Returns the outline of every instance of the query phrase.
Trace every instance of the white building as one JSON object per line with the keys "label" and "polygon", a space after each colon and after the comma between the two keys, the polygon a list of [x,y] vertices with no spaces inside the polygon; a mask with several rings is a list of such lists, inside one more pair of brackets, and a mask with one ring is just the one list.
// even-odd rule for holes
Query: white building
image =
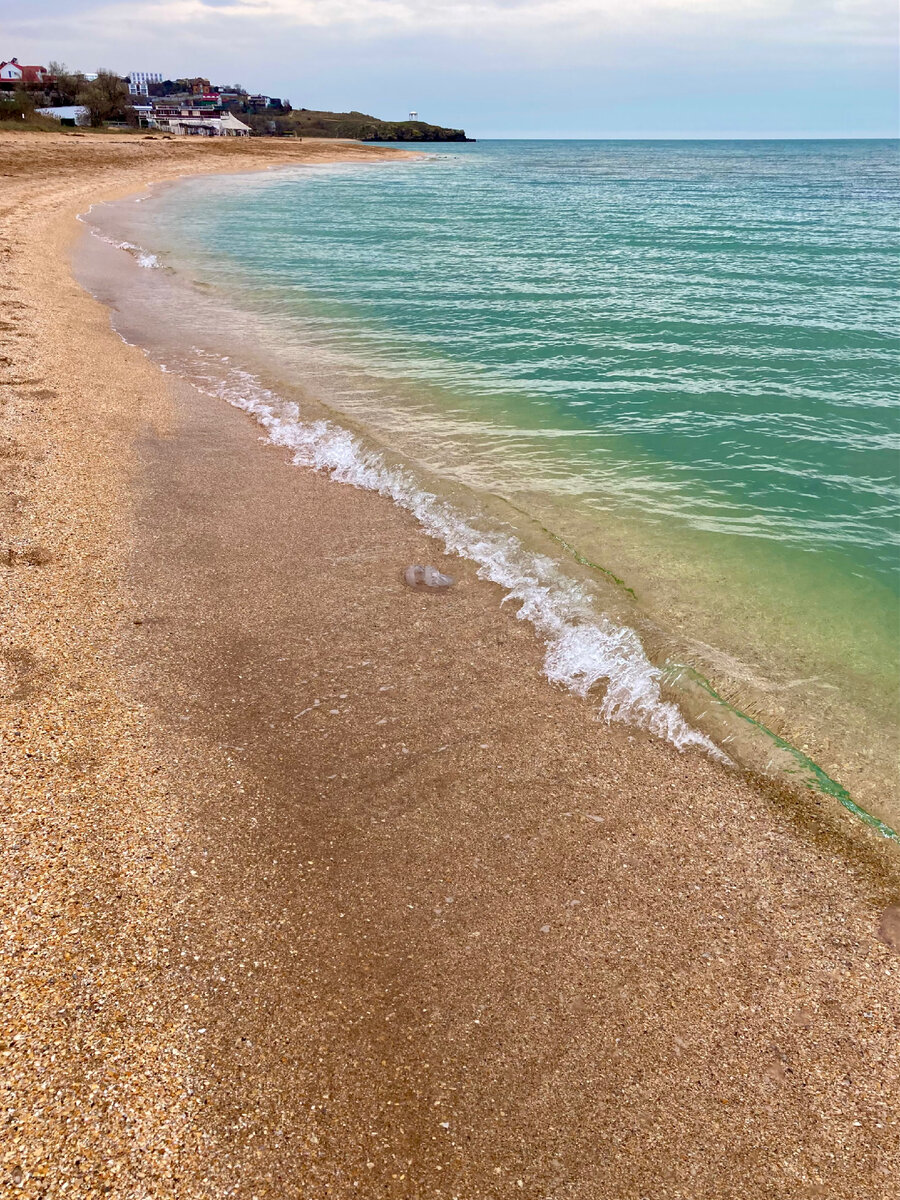
{"label": "white building", "polygon": [[185,108],[179,112],[155,110],[148,122],[151,128],[178,136],[251,136],[251,128],[230,113],[204,113]]}
{"label": "white building", "polygon": [[149,84],[163,82],[163,74],[156,72],[143,72],[137,71],[130,73],[129,91],[131,95],[149,95]]}

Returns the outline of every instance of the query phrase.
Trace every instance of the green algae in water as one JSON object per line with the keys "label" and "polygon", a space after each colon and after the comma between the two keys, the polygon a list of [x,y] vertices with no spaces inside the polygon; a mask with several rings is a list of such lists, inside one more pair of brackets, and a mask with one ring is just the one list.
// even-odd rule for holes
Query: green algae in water
{"label": "green algae in water", "polygon": [[[760,721],[728,701],[716,690],[711,681],[694,668],[686,664],[668,662],[663,669],[668,684],[677,686],[686,678],[699,687],[717,703],[724,711],[753,729],[756,733],[792,759],[796,766],[781,768],[787,774],[800,774],[807,788],[834,799],[855,817],[883,837],[900,844],[900,834],[888,824],[855,802],[847,789],[831,776],[808,755]],[[561,546],[580,564],[600,574],[633,600],[637,599],[635,591],[611,570],[593,561],[555,532],[537,522],[542,533]],[[533,520],[527,512],[503,497],[497,497],[519,514]]]}
{"label": "green algae in water", "polygon": [[664,670],[669,683],[678,684],[685,676],[704,691],[727,712],[751,727],[776,747],[790,756],[798,764],[793,770],[802,775],[806,786],[834,799],[863,823],[884,837],[900,844],[900,834],[889,825],[855,802],[847,789],[831,777],[812,759],[801,750],[766,726],[762,722],[731,704],[715,690],[711,682],[695,669],[685,664],[669,663]]}

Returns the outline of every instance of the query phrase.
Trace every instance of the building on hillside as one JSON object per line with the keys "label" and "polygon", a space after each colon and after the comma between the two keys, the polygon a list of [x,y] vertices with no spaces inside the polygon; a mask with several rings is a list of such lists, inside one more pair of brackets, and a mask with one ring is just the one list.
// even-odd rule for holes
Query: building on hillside
{"label": "building on hillside", "polygon": [[187,81],[190,85],[192,95],[198,96],[210,93],[211,89],[210,80],[201,77],[197,77]]}
{"label": "building on hillside", "polygon": [[162,99],[154,103],[148,121],[150,127],[178,136],[192,135],[199,136],[250,136],[251,129],[232,114],[224,111],[216,95],[209,94],[204,96]]}
{"label": "building on hillside", "polygon": [[133,97],[131,101],[131,106],[138,120],[139,127],[150,127],[152,123],[153,109],[147,97]]}
{"label": "building on hillside", "polygon": [[141,95],[145,96],[149,94],[149,84],[163,83],[163,74],[156,72],[141,72],[131,72],[129,76],[129,91],[131,95],[136,96]]}
{"label": "building on hillside", "polygon": [[0,62],[0,88],[10,90],[23,85],[40,85],[51,82],[52,77],[45,66],[31,65],[20,64],[14,56],[11,60]]}

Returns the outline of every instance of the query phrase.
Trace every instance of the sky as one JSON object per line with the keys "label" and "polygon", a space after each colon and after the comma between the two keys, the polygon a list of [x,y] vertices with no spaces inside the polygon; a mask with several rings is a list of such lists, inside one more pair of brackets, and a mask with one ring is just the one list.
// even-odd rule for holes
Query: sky
{"label": "sky", "polygon": [[414,109],[422,120],[464,129],[475,137],[815,137],[898,136],[897,0],[124,0],[31,0],[7,8],[0,22],[0,56],[40,65],[56,59],[77,70],[159,71],[167,78],[198,76],[289,99],[295,107],[364,111],[386,119],[401,119]]}

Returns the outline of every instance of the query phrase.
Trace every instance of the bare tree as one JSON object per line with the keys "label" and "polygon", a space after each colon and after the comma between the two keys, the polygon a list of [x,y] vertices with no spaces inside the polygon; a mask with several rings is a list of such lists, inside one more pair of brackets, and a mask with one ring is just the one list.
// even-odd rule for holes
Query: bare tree
{"label": "bare tree", "polygon": [[63,62],[50,61],[48,69],[53,81],[50,85],[50,92],[55,95],[57,103],[66,105],[75,103],[77,94],[86,84],[82,73],[69,70]]}
{"label": "bare tree", "polygon": [[113,120],[127,121],[131,124],[137,123],[137,116],[132,105],[127,85],[121,77],[108,70],[99,70],[95,80],[85,83],[77,95],[77,103],[86,108],[91,127],[101,127],[106,121]]}

